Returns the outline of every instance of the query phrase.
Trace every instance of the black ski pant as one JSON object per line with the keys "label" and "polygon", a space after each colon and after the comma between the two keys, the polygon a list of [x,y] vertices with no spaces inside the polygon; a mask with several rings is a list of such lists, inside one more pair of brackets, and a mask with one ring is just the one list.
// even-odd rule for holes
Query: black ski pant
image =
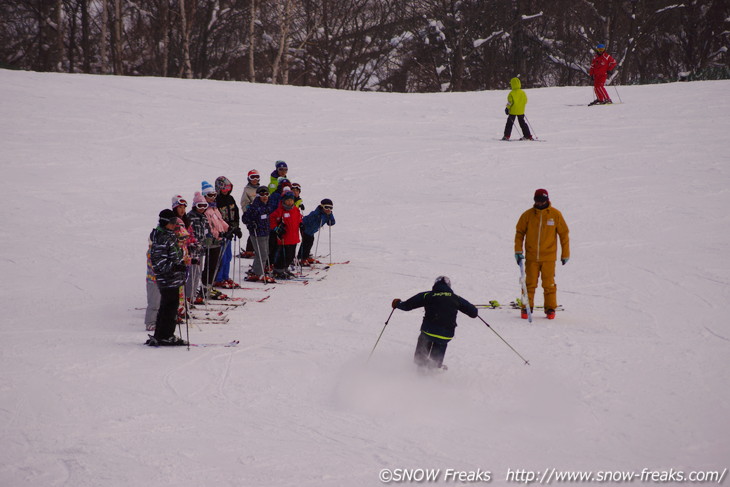
{"label": "black ski pant", "polygon": [[446,350],[448,345],[448,341],[435,338],[421,332],[418,339],[414,357],[414,361],[419,367],[434,368],[441,368]]}
{"label": "black ski pant", "polygon": [[160,303],[157,315],[154,336],[158,341],[174,336],[179,300],[179,287],[173,287],[169,288],[159,288],[160,292]]}
{"label": "black ski pant", "polygon": [[314,243],[314,236],[306,234],[302,230],[301,234],[302,240],[297,257],[301,260],[308,258],[311,252],[312,247]]}
{"label": "black ski pant", "polygon": [[276,271],[282,271],[288,269],[294,260],[296,248],[296,244],[292,245],[280,245],[278,246],[276,258],[274,266]]}
{"label": "black ski pant", "polygon": [[509,115],[506,124],[504,132],[504,136],[508,138],[512,135],[511,134],[515,118],[516,116],[520,126],[523,133],[523,136],[527,138],[531,137],[531,133],[529,127],[526,122],[524,114],[522,115]]}

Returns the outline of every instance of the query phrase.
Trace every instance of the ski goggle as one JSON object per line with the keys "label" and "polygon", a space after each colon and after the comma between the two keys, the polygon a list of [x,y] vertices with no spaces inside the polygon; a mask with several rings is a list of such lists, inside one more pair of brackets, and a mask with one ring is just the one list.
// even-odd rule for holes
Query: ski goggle
{"label": "ski goggle", "polygon": [[194,206],[198,209],[202,210],[207,209],[209,205],[206,203],[198,203]]}
{"label": "ski goggle", "polygon": [[203,196],[207,197],[211,197],[213,198],[217,197],[217,193],[213,192],[209,193],[208,193]]}
{"label": "ski goggle", "polygon": [[253,175],[248,177],[249,180],[259,180],[260,178],[260,176],[258,175]]}
{"label": "ski goggle", "polygon": [[261,192],[257,193],[259,197],[266,197],[270,196],[268,192],[269,191],[264,191],[266,192]]}
{"label": "ski goggle", "polygon": [[182,206],[187,206],[187,201],[183,199],[178,199],[177,201],[177,205]]}
{"label": "ski goggle", "polygon": [[333,210],[333,206],[329,205],[323,205],[323,209],[328,210]]}

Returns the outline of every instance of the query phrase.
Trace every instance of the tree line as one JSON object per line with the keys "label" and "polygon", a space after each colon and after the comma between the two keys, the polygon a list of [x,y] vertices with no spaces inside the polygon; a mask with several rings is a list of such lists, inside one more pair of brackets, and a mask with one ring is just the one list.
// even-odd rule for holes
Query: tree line
{"label": "tree line", "polygon": [[639,84],[690,79],[730,79],[728,44],[730,37],[730,3],[726,0],[559,0],[0,0],[0,67],[41,71],[232,80],[356,90],[409,92],[465,91],[504,88],[511,77],[520,76],[525,87],[538,87],[587,84],[593,46],[603,43],[620,64],[611,79],[614,83]]}

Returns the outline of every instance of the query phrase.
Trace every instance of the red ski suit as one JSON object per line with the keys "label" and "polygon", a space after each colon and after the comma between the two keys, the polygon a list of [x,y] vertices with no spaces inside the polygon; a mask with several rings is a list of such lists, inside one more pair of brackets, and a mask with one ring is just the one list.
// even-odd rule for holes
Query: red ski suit
{"label": "red ski suit", "polygon": [[286,232],[281,242],[281,245],[295,245],[300,242],[300,233],[299,228],[302,221],[302,216],[300,210],[295,205],[290,209],[285,209],[281,203],[278,208],[269,215],[270,227],[272,231],[282,220],[286,228]]}
{"label": "red ski suit", "polygon": [[609,54],[605,52],[603,52],[596,55],[593,60],[588,74],[594,78],[594,90],[598,101],[610,101],[610,98],[604,86],[607,78],[607,73],[615,68],[617,64],[616,60]]}

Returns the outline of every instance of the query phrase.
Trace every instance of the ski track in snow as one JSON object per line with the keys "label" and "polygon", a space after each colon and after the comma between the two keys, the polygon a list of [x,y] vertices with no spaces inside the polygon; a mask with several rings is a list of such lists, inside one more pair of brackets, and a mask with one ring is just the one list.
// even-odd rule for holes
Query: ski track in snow
{"label": "ski track in snow", "polygon": [[[726,385],[730,346],[723,310],[730,301],[730,262],[727,258],[730,194],[728,81],[620,87],[623,104],[607,108],[566,106],[585,99],[589,86],[529,90],[528,118],[544,144],[505,144],[499,140],[507,91],[414,95],[348,92],[242,83],[1,71],[0,170],[7,191],[24,192],[22,200],[8,194],[0,266],[0,341],[0,485],[148,486],[376,486],[381,468],[431,468],[493,471],[494,485],[504,485],[507,469],[557,468],[563,470],[724,469],[730,456],[730,393]],[[238,347],[151,349],[143,344],[144,264],[147,235],[174,193],[190,200],[202,181],[228,176],[238,202],[248,169],[257,168],[265,182],[277,158],[287,161],[309,212],[323,197],[334,199],[337,226],[319,233],[317,253],[351,264],[331,267],[325,279],[304,285],[275,285],[267,300],[229,311],[229,324],[191,323],[190,340],[195,343],[241,342]],[[558,297],[566,309],[550,322],[539,311],[530,325],[512,309],[480,310],[480,315],[528,361],[528,367],[481,322],[462,316],[446,357],[448,372],[424,377],[413,371],[412,356],[423,312],[394,312],[368,365],[366,360],[391,310],[389,302],[429,289],[436,275],[450,275],[456,292],[473,302],[510,302],[520,294],[513,252],[514,225],[538,187],[546,187],[571,228],[571,261],[557,268]],[[261,296],[260,290],[236,290],[237,296]]]}

